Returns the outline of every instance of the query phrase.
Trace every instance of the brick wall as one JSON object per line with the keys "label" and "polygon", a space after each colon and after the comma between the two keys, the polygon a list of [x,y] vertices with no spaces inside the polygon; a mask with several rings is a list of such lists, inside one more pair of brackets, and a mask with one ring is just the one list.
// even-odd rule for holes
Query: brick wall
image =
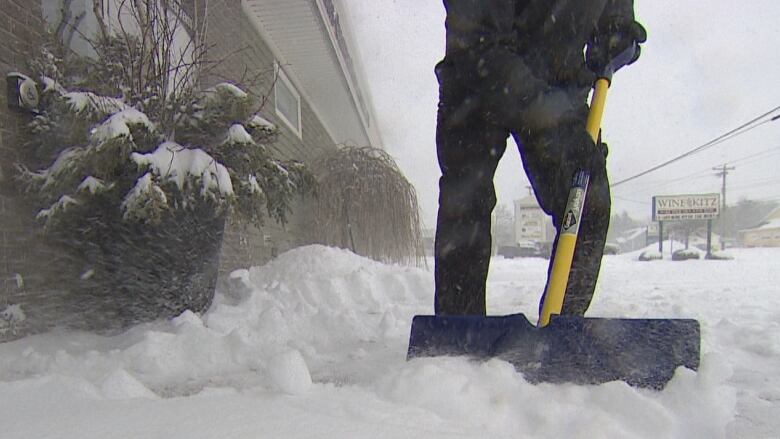
{"label": "brick wall", "polygon": [[[265,99],[265,106],[259,109],[260,114],[277,125],[280,130],[280,136],[274,148],[282,158],[310,161],[327,148],[334,148],[335,144],[306,101],[301,97],[301,139],[276,116],[274,109],[273,84],[273,69],[275,58],[270,48],[263,41],[251,22],[242,9],[239,0],[212,0],[209,4],[209,29],[208,42],[215,60],[219,60],[218,68],[206,80],[205,86],[222,81],[238,82],[258,101]],[[225,235],[220,271],[222,275],[238,268],[243,268],[264,263],[277,254],[310,241],[306,232],[308,205],[299,202],[289,224],[283,228],[269,219],[262,228],[252,227],[245,228],[233,223],[229,225]]]}
{"label": "brick wall", "polygon": [[12,162],[9,158],[16,157],[18,149],[12,146],[18,141],[16,137],[22,124],[29,119],[29,115],[17,113],[9,110],[5,89],[5,77],[10,72],[28,73],[26,62],[30,55],[40,44],[43,27],[42,15],[39,1],[30,2],[26,0],[0,0],[0,74],[2,74],[2,90],[0,90],[0,152],[3,158],[0,162],[1,178],[9,175],[8,169]]}
{"label": "brick wall", "polygon": [[[9,110],[5,88],[5,77],[10,72],[30,73],[26,63],[31,54],[39,49],[44,28],[40,1],[16,0],[0,0],[0,71],[3,89],[0,93],[0,312],[9,304],[23,304],[36,303],[35,307],[23,306],[28,319],[15,329],[22,333],[31,328],[38,330],[63,323],[52,318],[53,310],[62,308],[60,300],[66,293],[58,289],[59,279],[71,274],[67,257],[48,247],[34,221],[35,211],[18,193],[15,187],[13,167],[19,156],[24,153],[24,138],[21,132],[24,124],[30,120],[30,114]],[[14,335],[2,333],[2,323],[0,320],[0,339]]]}

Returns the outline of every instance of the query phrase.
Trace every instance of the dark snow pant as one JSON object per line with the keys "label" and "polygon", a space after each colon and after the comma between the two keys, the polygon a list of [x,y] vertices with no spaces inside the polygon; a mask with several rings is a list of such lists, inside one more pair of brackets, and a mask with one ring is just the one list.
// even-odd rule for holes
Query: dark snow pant
{"label": "dark snow pant", "polygon": [[[493,179],[498,162],[505,151],[509,130],[473,116],[454,127],[437,131],[437,150],[441,170],[439,204],[435,248],[435,314],[485,315],[486,311],[486,281],[491,250],[491,213],[496,203]],[[566,314],[583,315],[590,303],[599,271],[610,216],[610,195],[604,160],[606,152],[602,145],[603,156],[591,161],[572,151],[580,148],[575,142],[582,142],[587,107],[583,106],[576,117],[554,127],[536,132],[512,131],[520,150],[524,168],[534,189],[538,201],[543,210],[552,217],[555,227],[559,231],[573,175],[580,168],[591,168],[591,179],[562,312]],[[439,110],[439,122],[448,117],[448,106],[442,105]],[[553,253],[557,244],[556,236]]]}
{"label": "dark snow pant", "polygon": [[[512,54],[513,48],[501,48],[494,45],[465,53],[448,53],[437,67],[440,90],[436,140],[441,177],[435,248],[435,311],[437,315],[486,315],[486,281],[491,251],[491,213],[496,203],[493,179],[497,165],[505,150],[507,137],[511,134],[518,144],[524,167],[541,208],[552,217],[555,226],[559,231],[572,177],[577,169],[591,169],[591,179],[562,312],[566,314],[584,315],[592,298],[601,263],[610,214],[610,197],[606,169],[606,147],[594,148],[585,130],[587,85],[573,84],[565,88],[574,101],[583,104],[553,124],[537,126],[522,118],[520,91],[527,97],[528,90],[522,90],[523,80],[515,75],[524,69],[512,68],[513,87],[480,83],[480,78],[473,75],[475,61],[482,68],[500,60],[502,66],[513,65],[523,66],[525,61]],[[558,27],[547,27],[528,34],[553,42],[554,51],[535,53],[550,57],[545,64],[553,65],[556,57],[581,58],[588,30],[577,13],[560,13]],[[556,71],[555,77],[538,74],[533,78],[563,89]],[[556,2],[564,9],[580,8],[581,2]],[[535,60],[524,66],[534,72]],[[557,236],[553,245],[553,255],[557,244]],[[556,35],[556,29],[561,29],[561,35]]]}

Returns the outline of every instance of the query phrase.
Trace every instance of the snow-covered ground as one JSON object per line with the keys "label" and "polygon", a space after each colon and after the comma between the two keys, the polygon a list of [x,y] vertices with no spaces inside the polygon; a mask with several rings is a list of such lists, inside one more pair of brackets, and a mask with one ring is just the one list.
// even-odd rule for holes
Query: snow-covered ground
{"label": "snow-covered ground", "polygon": [[[5,438],[402,438],[503,437],[520,438],[767,438],[780,436],[780,249],[734,249],[732,261],[637,262],[637,253],[606,257],[592,316],[656,317],[695,317],[702,323],[702,366],[698,373],[681,369],[664,391],[637,390],[617,381],[598,386],[530,384],[508,364],[497,360],[480,363],[450,358],[404,360],[411,315],[431,313],[433,281],[430,270],[383,265],[340,250],[316,246],[292,250],[264,267],[236,272],[233,285],[221,291],[210,311],[203,316],[186,313],[173,321],[139,326],[119,336],[101,337],[84,333],[49,333],[0,345],[0,437]],[[489,310],[495,314],[526,312],[533,320],[546,269],[544,259],[494,259],[489,280]]]}

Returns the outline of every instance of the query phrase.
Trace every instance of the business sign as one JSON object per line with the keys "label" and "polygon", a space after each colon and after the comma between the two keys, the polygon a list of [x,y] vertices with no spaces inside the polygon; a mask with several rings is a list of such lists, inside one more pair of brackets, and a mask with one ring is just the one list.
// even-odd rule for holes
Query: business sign
{"label": "business sign", "polygon": [[653,222],[648,225],[646,230],[648,238],[649,237],[658,237],[659,235],[659,227],[657,222]]}
{"label": "business sign", "polygon": [[653,208],[652,217],[653,221],[705,220],[717,218],[719,214],[720,206],[720,194],[714,193],[710,194],[698,194],[659,196],[653,196]]}

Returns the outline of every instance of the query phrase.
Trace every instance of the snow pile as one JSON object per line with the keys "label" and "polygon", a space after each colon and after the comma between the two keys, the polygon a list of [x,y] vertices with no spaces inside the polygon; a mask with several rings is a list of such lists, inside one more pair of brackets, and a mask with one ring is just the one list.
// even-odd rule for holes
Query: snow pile
{"label": "snow pile", "polygon": [[312,382],[309,370],[303,357],[299,351],[295,350],[291,350],[273,357],[270,361],[268,367],[269,376],[279,390],[286,393],[294,395],[306,393],[310,389]]}
{"label": "snow pile", "polygon": [[[411,316],[431,311],[433,284],[431,271],[380,264],[341,250],[312,245],[288,252],[263,267],[235,271],[204,317],[187,312],[171,321],[140,326],[111,338],[79,333],[50,333],[0,345],[0,421],[4,426],[3,437],[120,438],[151,437],[182,438],[328,437],[445,438],[457,437],[678,438],[769,437],[780,428],[780,342],[776,336],[780,319],[780,300],[775,293],[780,274],[769,269],[780,254],[778,250],[735,251],[735,261],[695,260],[682,264],[666,260],[642,265],[633,254],[606,257],[592,315],[631,317],[693,317],[702,323],[703,362],[698,374],[681,368],[663,392],[635,389],[619,381],[596,386],[529,384],[510,364],[497,360],[481,363],[459,358],[405,360]],[[533,321],[548,262],[538,258],[493,260],[489,284],[489,313],[496,314],[525,312]]]}

